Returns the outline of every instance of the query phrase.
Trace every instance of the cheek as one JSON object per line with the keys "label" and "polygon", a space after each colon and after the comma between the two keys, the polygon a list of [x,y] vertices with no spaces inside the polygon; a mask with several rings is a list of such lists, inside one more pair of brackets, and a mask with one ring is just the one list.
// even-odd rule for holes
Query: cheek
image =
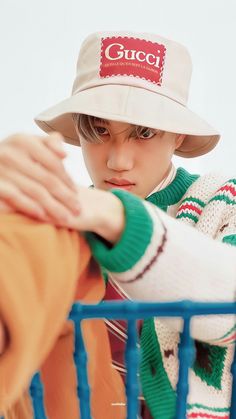
{"label": "cheek", "polygon": [[81,143],[82,152],[84,161],[86,166],[89,172],[93,164],[93,155],[94,155],[92,147],[90,147],[90,145],[86,143]]}
{"label": "cheek", "polygon": [[84,161],[88,171],[90,172],[90,174],[95,172],[99,169],[98,168],[103,166],[104,164],[104,153],[100,145],[88,143],[84,144],[82,143],[81,145]]}
{"label": "cheek", "polygon": [[162,141],[155,142],[145,149],[142,150],[142,156],[143,160],[145,155],[145,161],[150,163],[153,166],[157,165],[164,164],[169,161],[170,161],[174,152],[174,148],[173,141],[166,140],[164,139],[159,139]]}
{"label": "cheek", "polygon": [[171,159],[174,153],[175,149],[175,143],[174,135],[175,134],[166,136],[164,135],[156,145],[156,150],[153,152],[157,155],[155,156],[161,156],[159,157],[163,160],[167,160]]}
{"label": "cheek", "polygon": [[[171,141],[164,142],[160,142],[156,143],[144,150],[144,147],[140,155],[139,164],[139,168],[142,173],[148,173],[148,178],[150,182],[159,183],[161,179],[168,169],[172,159],[173,153],[173,146]],[[150,178],[150,173],[152,175]]]}

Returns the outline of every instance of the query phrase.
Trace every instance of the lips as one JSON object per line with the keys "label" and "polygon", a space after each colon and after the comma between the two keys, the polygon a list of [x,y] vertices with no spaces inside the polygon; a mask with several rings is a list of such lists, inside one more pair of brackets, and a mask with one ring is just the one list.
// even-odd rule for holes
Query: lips
{"label": "lips", "polygon": [[133,183],[130,181],[126,179],[110,178],[112,179],[105,180],[105,182],[108,186],[109,189],[114,189],[112,188],[120,189],[128,191],[132,191],[134,186],[135,186],[135,183]]}
{"label": "lips", "polygon": [[135,184],[126,179],[120,179],[112,178],[107,180],[104,182],[111,184],[115,186],[131,186],[135,185]]}

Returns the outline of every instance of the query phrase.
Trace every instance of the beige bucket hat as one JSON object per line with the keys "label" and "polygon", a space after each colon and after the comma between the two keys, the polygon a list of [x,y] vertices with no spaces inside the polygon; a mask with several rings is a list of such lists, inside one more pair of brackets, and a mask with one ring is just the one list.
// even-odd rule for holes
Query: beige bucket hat
{"label": "beige bucket hat", "polygon": [[99,32],[88,36],[83,43],[80,50],[77,66],[77,72],[72,91],[72,95],[68,98],[38,115],[35,119],[36,123],[46,132],[56,131],[60,132],[68,143],[79,146],[79,140],[75,129],[72,115],[76,113],[96,116],[100,118],[125,122],[176,133],[186,134],[186,138],[175,154],[184,157],[193,157],[202,155],[214,148],[220,137],[218,132],[196,114],[187,108],[187,101],[192,68],[190,55],[184,46],[171,40],[153,34],[124,32]]}

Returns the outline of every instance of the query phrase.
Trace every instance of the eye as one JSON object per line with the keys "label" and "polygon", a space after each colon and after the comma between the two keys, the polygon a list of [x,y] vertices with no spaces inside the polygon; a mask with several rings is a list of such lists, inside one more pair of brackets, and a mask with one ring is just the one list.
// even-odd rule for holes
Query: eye
{"label": "eye", "polygon": [[100,126],[94,126],[94,128],[96,132],[99,136],[108,135],[109,135],[109,134],[108,130],[104,127]]}
{"label": "eye", "polygon": [[156,131],[155,131],[152,129],[148,128],[144,128],[139,135],[139,137],[137,138],[144,139],[151,139],[155,134],[156,136]]}

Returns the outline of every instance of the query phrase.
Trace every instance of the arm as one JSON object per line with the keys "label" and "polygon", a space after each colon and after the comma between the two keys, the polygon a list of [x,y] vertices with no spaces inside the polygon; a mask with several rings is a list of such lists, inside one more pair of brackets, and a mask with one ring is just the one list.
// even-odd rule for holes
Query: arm
{"label": "arm", "polygon": [[[172,219],[160,211],[132,196],[121,192],[119,199],[111,194],[102,191],[79,188],[77,192],[65,189],[65,172],[61,168],[62,152],[58,157],[58,143],[54,143],[55,138],[49,137],[42,139],[24,136],[12,136],[0,145],[0,171],[5,181],[0,184],[0,197],[15,210],[43,219],[32,206],[36,204],[50,215],[50,222],[83,231],[88,230],[98,234],[110,243],[108,246],[95,235],[88,235],[93,252],[100,264],[110,271],[134,299],[165,301],[192,298],[205,301],[234,301],[235,262],[235,249],[206,237],[201,233]],[[206,336],[205,318],[197,328],[193,327],[193,335],[198,339],[206,340],[219,338],[235,325],[233,319],[228,317],[207,319],[211,334]],[[63,191],[63,205],[78,199],[80,208],[78,216],[68,214],[64,206],[62,214],[61,201],[62,197],[58,195],[58,191]],[[226,230],[222,240],[232,244],[236,229],[233,223],[233,230],[226,235]],[[177,330],[181,330],[180,322],[170,322]],[[133,283],[128,283],[129,278],[134,279],[139,276]],[[232,206],[231,220],[235,211],[235,206]],[[19,178],[21,185],[14,185]],[[129,196],[129,201],[121,197]],[[76,210],[75,206],[71,205],[70,209]],[[24,174],[24,179],[18,175]],[[112,248],[111,243],[117,243]],[[19,167],[21,160],[24,164]],[[42,172],[38,173],[39,166]],[[198,325],[199,320],[193,323]],[[50,182],[45,184],[47,178]],[[53,154],[48,155],[53,149]]]}
{"label": "arm", "polygon": [[[88,238],[93,252],[98,261],[110,272],[112,276],[132,299],[147,301],[174,301],[186,299],[198,301],[225,301],[232,302],[235,298],[236,276],[236,251],[234,247],[208,237],[195,229],[170,217],[157,208],[126,193],[119,191],[116,193],[124,204],[126,218],[126,225],[121,238],[114,247],[110,248],[100,241],[96,236],[89,234]],[[219,345],[220,340],[235,324],[234,316],[213,316],[194,319],[192,326],[192,334],[194,338],[207,342],[216,339]],[[218,239],[228,241],[223,237],[235,237],[236,232],[235,211],[231,206],[227,222],[228,226]],[[182,323],[177,319],[165,320],[168,325],[176,330],[181,331]]]}

